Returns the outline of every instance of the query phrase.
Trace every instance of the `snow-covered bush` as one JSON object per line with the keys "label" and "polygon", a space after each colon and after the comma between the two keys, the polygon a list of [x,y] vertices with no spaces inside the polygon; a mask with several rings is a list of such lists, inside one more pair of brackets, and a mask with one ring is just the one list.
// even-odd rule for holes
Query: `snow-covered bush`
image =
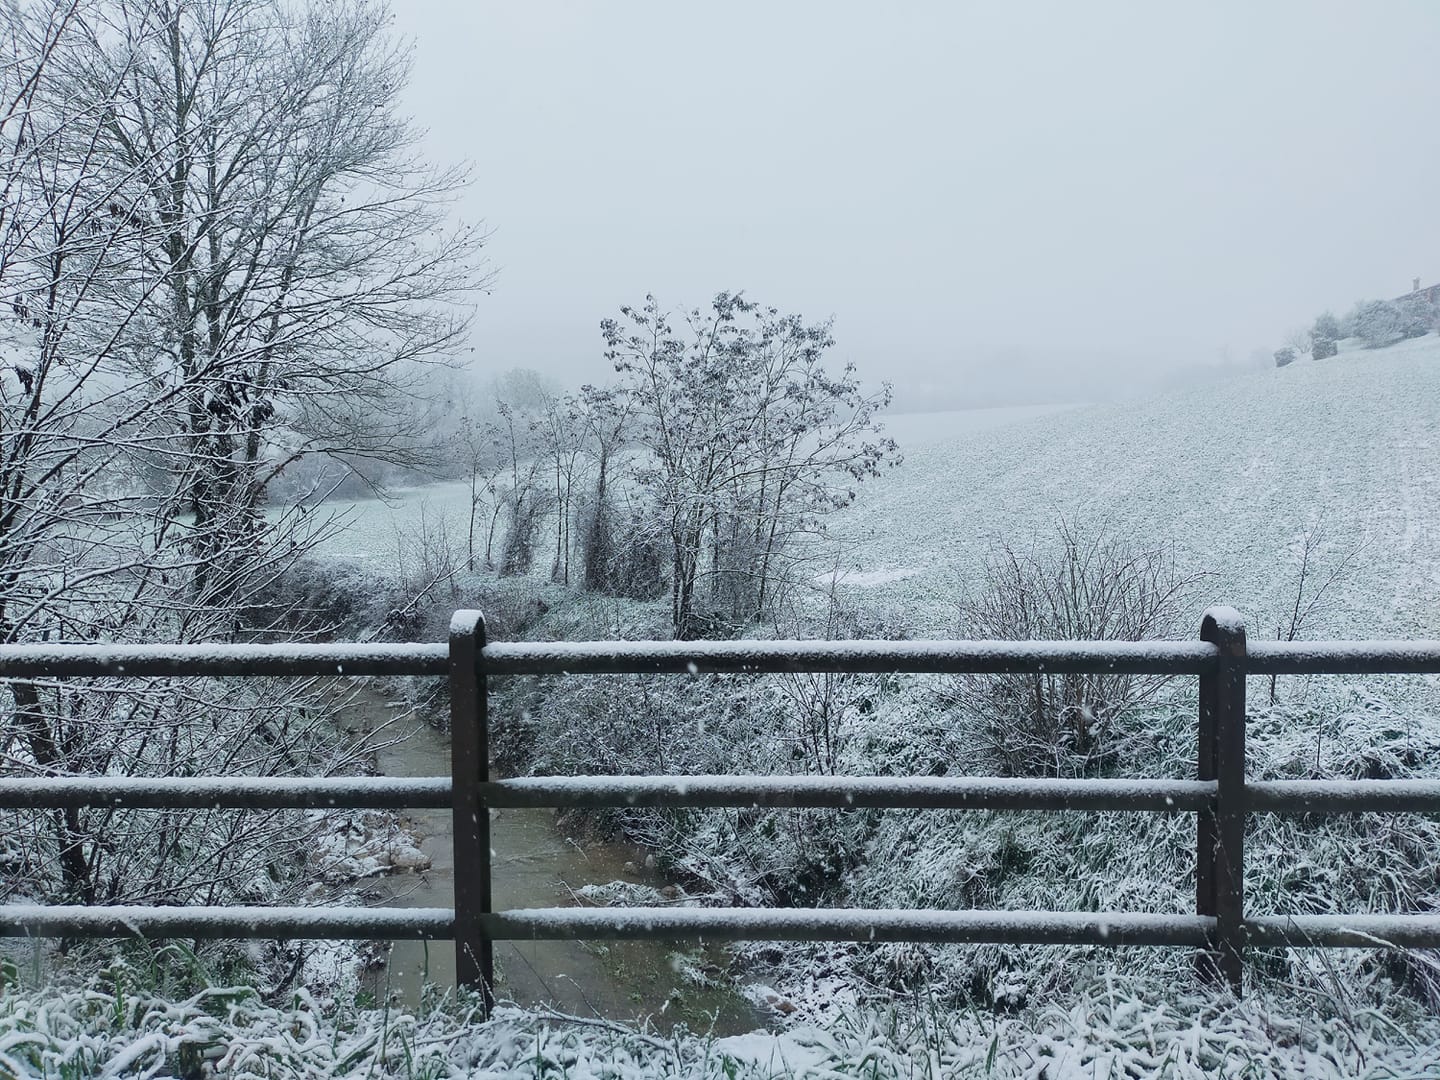
{"label": "snow-covered bush", "polygon": [[1440,312],[1422,296],[1412,296],[1398,303],[1401,317],[1401,328],[1405,338],[1422,337],[1437,328],[1437,319],[1440,319]]}
{"label": "snow-covered bush", "polygon": [[1392,301],[1376,300],[1358,304],[1347,319],[1347,327],[1352,335],[1361,339],[1367,348],[1379,348],[1387,346],[1413,335],[1414,319]]}
{"label": "snow-covered bush", "polygon": [[[921,814],[892,811],[878,816],[864,855],[846,882],[846,903],[858,907],[1025,909],[1172,913],[1194,911],[1195,821],[1191,814],[954,812]],[[1440,823],[1424,815],[1253,815],[1246,824],[1247,912],[1258,915],[1424,912],[1440,903],[1433,865]],[[1328,686],[1307,705],[1252,708],[1248,752],[1252,779],[1434,778],[1440,771],[1440,716],[1400,680],[1380,692],[1348,686]],[[1122,981],[1153,976],[1186,983],[1193,978],[1192,958],[1182,950],[1122,950],[993,945],[922,948],[911,945],[884,945],[853,952],[850,962],[867,983],[903,988],[923,984],[937,997],[1011,1008],[1069,992],[1079,971],[1096,964]],[[1400,1007],[1402,996],[1432,1008],[1440,998],[1436,959],[1425,951],[1302,950],[1250,952],[1251,988],[1292,984],[1326,997],[1341,983],[1352,1006]],[[1155,704],[1121,718],[1114,733],[1116,774],[1138,778],[1193,777],[1196,704],[1193,681],[1173,684]],[[968,729],[918,720],[919,699],[913,696],[895,712],[906,717],[883,742],[882,721],[875,723],[870,752],[893,764],[892,751],[909,735],[914,757],[953,756],[956,772],[980,771],[981,755],[966,751]]]}
{"label": "snow-covered bush", "polygon": [[1317,316],[1310,332],[1311,341],[1321,339],[1338,340],[1346,336],[1342,330],[1341,321],[1328,310]]}
{"label": "snow-covered bush", "polygon": [[604,499],[580,501],[576,533],[580,536],[584,586],[589,592],[646,600],[662,597],[669,589],[670,553],[662,525],[632,505],[625,516],[609,494]]}
{"label": "snow-covered bush", "polygon": [[1275,363],[1277,367],[1286,367],[1296,359],[1296,352],[1294,348],[1288,346],[1275,350],[1274,355]]}
{"label": "snow-covered bush", "polygon": [[342,636],[362,637],[384,623],[387,612],[395,600],[396,586],[394,581],[356,561],[327,556],[301,557],[284,574],[272,579],[257,597],[247,618],[249,625],[304,633],[323,637],[338,633]]}
{"label": "snow-covered bush", "polygon": [[1336,356],[1338,351],[1337,343],[1335,339],[1327,337],[1315,337],[1312,341],[1310,351],[1312,359],[1319,360]]}
{"label": "snow-covered bush", "polygon": [[[1180,615],[1190,614],[1190,597],[1199,577],[1180,570],[1172,546],[1138,546],[1110,533],[1102,526],[1088,530],[1074,522],[1061,519],[1051,540],[1032,539],[1026,548],[996,539],[985,561],[983,585],[960,602],[959,637],[977,639],[1038,640],[1143,640],[1174,636]],[[1107,735],[1117,717],[1154,694],[1163,679],[1125,674],[962,675],[950,680],[947,698],[956,711],[974,719],[970,727],[983,746],[994,771],[1007,776],[1080,775],[1103,769],[1114,752]]]}
{"label": "snow-covered bush", "polygon": [[511,500],[507,507],[510,515],[510,523],[501,552],[500,573],[506,576],[527,574],[533,563],[539,527],[548,509],[538,493],[526,493]]}

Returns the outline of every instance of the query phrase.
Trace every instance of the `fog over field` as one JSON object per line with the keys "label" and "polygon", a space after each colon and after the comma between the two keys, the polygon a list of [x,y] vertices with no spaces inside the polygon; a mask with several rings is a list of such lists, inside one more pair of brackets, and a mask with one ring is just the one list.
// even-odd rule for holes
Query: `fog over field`
{"label": "fog over field", "polygon": [[729,4],[722,13],[680,4],[467,5],[417,0],[397,7],[397,31],[414,37],[416,65],[405,100],[429,131],[426,147],[435,158],[473,160],[476,179],[461,208],[494,229],[489,254],[500,272],[470,339],[482,366],[538,368],[572,384],[596,378],[598,318],[653,291],[669,307],[691,307],[724,288],[818,319],[835,315],[839,357],[897,385],[897,405],[906,410],[1110,398],[1218,367],[1244,367],[1322,310],[1440,280],[1440,218],[1430,211],[1440,152],[1431,136],[1440,10],[1422,0],[1370,5],[1335,0],[1159,6],[1138,0],[1101,3],[922,4],[882,10],[863,3]]}

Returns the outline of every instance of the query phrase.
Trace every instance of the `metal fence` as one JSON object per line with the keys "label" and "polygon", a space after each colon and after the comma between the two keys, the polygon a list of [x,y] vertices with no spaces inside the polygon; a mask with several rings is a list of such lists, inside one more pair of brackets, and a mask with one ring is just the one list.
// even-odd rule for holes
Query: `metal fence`
{"label": "metal fence", "polygon": [[[22,645],[0,647],[0,678],[198,675],[444,675],[449,679],[453,772],[450,778],[240,778],[146,779],[77,777],[0,780],[0,809],[105,806],[128,808],[452,808],[456,874],[454,908],[141,907],[0,905],[2,936],[454,939],[459,981],[492,997],[494,941],[547,938],[741,939],[1027,943],[1108,946],[1186,946],[1198,949],[1200,968],[1239,989],[1247,947],[1440,947],[1440,914],[1245,916],[1244,831],[1251,813],[1440,812],[1440,781],[1247,781],[1245,775],[1245,694],[1248,675],[1440,673],[1440,642],[1248,642],[1237,612],[1217,607],[1206,613],[1198,641],[1145,642],[841,641],[487,643],[480,612],[456,612],[447,644],[405,645],[141,646]],[[1153,780],[1091,779],[1059,780],[927,777],[700,776],[551,777],[495,780],[489,774],[488,681],[506,675],[835,672],[1042,674],[1124,673],[1199,677],[1196,778]],[[654,908],[545,908],[493,911],[489,809],[535,807],[861,807],[964,810],[1188,812],[1196,814],[1196,901],[1193,913],[826,909]]]}

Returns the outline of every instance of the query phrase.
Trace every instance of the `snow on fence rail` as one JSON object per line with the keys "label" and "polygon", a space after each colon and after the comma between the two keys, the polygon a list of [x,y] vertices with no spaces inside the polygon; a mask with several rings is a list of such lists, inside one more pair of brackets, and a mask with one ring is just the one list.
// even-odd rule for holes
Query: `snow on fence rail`
{"label": "snow on fence rail", "polygon": [[727,673],[820,672],[949,673],[1037,673],[1060,674],[1097,672],[1167,674],[1200,674],[1216,666],[1216,649],[1202,642],[1056,641],[780,641],[701,641],[499,643],[485,646],[482,659],[488,674]]}
{"label": "snow on fence rail", "polygon": [[449,654],[444,643],[402,644],[285,644],[263,645],[154,644],[150,645],[58,644],[35,644],[0,646],[0,678],[32,678],[78,676],[151,676],[372,675],[391,674],[444,675],[448,672]]}
{"label": "snow on fence rail", "polygon": [[[481,613],[456,611],[447,645],[25,645],[0,647],[0,678],[413,674],[449,676],[452,728],[452,775],[448,778],[173,778],[45,777],[0,779],[0,808],[182,808],[451,807],[454,827],[456,896],[454,909],[92,907],[0,905],[0,936],[118,936],[435,938],[455,940],[458,979],[492,997],[494,940],[541,938],[672,938],[1025,943],[1198,947],[1203,968],[1240,990],[1245,947],[1440,947],[1440,915],[1244,916],[1243,839],[1245,818],[1252,813],[1440,812],[1440,781],[1245,781],[1245,677],[1252,674],[1440,672],[1440,641],[1246,643],[1243,622],[1231,608],[1207,611],[1198,641],[1131,642],[865,641],[486,643]],[[488,677],[506,674],[780,672],[1139,673],[1199,676],[1197,777],[1190,780],[1039,780],[986,778],[730,776],[548,777],[490,780],[488,762]],[[1197,815],[1195,914],[715,908],[492,910],[489,809],[499,807],[760,806],[1191,812]]]}
{"label": "snow on fence rail", "polygon": [[216,776],[175,778],[97,777],[0,778],[0,809],[109,807],[139,809],[308,809],[331,808],[364,809],[446,808],[452,803],[452,784],[449,778],[328,777],[322,778],[222,777]]}

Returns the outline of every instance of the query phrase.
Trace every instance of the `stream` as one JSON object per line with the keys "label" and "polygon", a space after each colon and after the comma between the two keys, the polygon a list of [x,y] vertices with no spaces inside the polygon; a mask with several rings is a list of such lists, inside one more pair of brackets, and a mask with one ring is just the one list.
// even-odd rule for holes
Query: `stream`
{"label": "stream", "polygon": [[[771,1017],[730,988],[722,970],[728,960],[722,951],[681,943],[633,941],[528,941],[496,942],[497,998],[525,1006],[547,1006],[567,1014],[628,1022],[650,1019],[658,1025],[685,1022],[694,1030],[724,1035],[748,1032],[771,1023]],[[497,909],[564,905],[574,902],[573,890],[585,885],[625,881],[661,887],[666,882],[647,875],[643,848],[611,843],[576,844],[561,833],[549,808],[492,810],[493,900]],[[450,810],[401,810],[400,821],[432,863],[427,871],[393,874],[370,880],[365,894],[372,903],[404,907],[452,907],[454,871]],[[376,750],[376,767],[381,775],[399,777],[450,775],[449,737],[413,717],[392,724],[393,709],[379,696],[363,691],[346,710],[346,727],[367,732],[388,724],[410,734]],[[391,943],[387,963],[375,973],[371,987],[377,998],[395,1000],[414,1010],[423,1009],[425,984],[444,990],[456,985],[453,946],[448,942],[399,941]],[[701,986],[686,973],[701,969],[716,978]]]}

